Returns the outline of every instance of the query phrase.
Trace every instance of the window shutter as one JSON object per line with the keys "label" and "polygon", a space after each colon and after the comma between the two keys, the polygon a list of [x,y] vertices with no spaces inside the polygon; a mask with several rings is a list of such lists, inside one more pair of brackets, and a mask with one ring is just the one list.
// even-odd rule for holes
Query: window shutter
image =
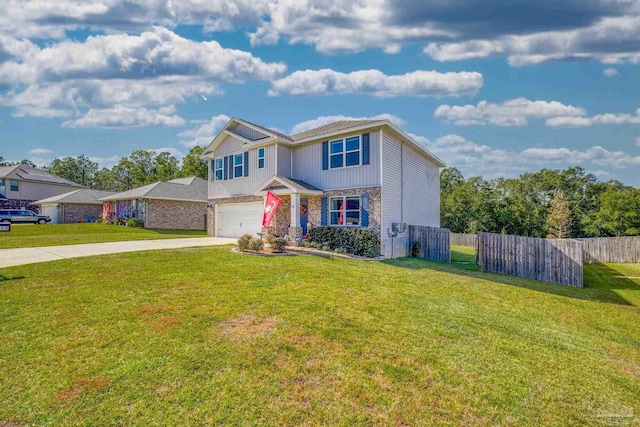
{"label": "window shutter", "polygon": [[210,177],[210,181],[215,181],[215,164],[216,160],[214,158],[211,162],[211,168]]}
{"label": "window shutter", "polygon": [[370,163],[370,133],[366,133],[362,135],[362,164],[365,165],[369,165]]}
{"label": "window shutter", "polygon": [[249,153],[250,152],[246,151],[244,153],[244,176],[247,177],[248,177],[249,173]]}
{"label": "window shutter", "polygon": [[328,170],[329,164],[329,150],[328,141],[324,141],[323,143],[322,141],[322,170]]}
{"label": "window shutter", "polygon": [[321,225],[323,226],[327,226],[327,216],[328,218],[327,212],[328,202],[327,197],[322,197],[321,200]]}
{"label": "window shutter", "polygon": [[364,193],[361,197],[361,224],[364,228],[369,226],[369,195]]}
{"label": "window shutter", "polygon": [[227,155],[228,161],[228,179],[233,179],[234,177],[234,164],[233,160],[234,160],[232,155],[228,156]]}
{"label": "window shutter", "polygon": [[224,157],[223,166],[223,180],[225,180],[229,179],[228,174],[228,162],[229,158],[226,156]]}

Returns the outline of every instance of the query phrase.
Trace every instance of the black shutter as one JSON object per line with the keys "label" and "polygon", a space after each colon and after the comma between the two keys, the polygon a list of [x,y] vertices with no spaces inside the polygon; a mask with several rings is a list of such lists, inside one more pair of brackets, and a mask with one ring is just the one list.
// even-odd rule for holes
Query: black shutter
{"label": "black shutter", "polygon": [[364,193],[361,197],[361,224],[364,228],[369,226],[369,195]]}
{"label": "black shutter", "polygon": [[322,141],[322,170],[328,170],[329,164],[329,150],[328,141],[324,141],[323,143]]}
{"label": "black shutter", "polygon": [[248,177],[249,173],[249,153],[250,152],[246,151],[244,153],[244,166],[243,164],[244,172],[244,176],[247,177]]}
{"label": "black shutter", "polygon": [[362,164],[365,165],[369,165],[370,163],[370,133],[366,133],[362,135]]}
{"label": "black shutter", "polygon": [[232,155],[228,156],[228,167],[229,171],[228,173],[229,179],[233,179],[234,177],[234,157],[235,156]]}
{"label": "black shutter", "polygon": [[229,179],[228,174],[228,157],[226,156],[224,157],[223,166],[223,179],[225,180]]}
{"label": "black shutter", "polygon": [[321,200],[321,225],[323,226],[327,226],[328,208],[328,201],[327,197],[322,197]]}
{"label": "black shutter", "polygon": [[210,181],[215,181],[215,164],[216,160],[214,158],[211,162],[211,174]]}

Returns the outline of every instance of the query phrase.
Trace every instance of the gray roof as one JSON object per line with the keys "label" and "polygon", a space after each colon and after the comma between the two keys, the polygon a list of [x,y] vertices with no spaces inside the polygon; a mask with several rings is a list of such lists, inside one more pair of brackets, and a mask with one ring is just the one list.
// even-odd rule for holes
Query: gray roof
{"label": "gray roof", "polygon": [[276,135],[284,139],[291,140],[291,137],[275,130],[250,122],[246,120],[237,118],[237,120],[251,125]]}
{"label": "gray roof", "polygon": [[294,179],[281,176],[277,176],[278,178],[287,183],[298,190],[299,190],[323,191],[322,190],[302,180]]}
{"label": "gray roof", "polygon": [[189,201],[197,201],[206,202],[208,196],[207,185],[207,181],[197,177],[177,179],[165,182],[158,182],[106,197],[101,198],[102,201],[111,201],[141,199],[176,200]]}
{"label": "gray roof", "polygon": [[372,123],[378,122],[381,120],[345,120],[332,123],[295,134],[289,137],[291,140],[296,141],[316,136],[319,136],[328,133],[335,132]]}
{"label": "gray roof", "polygon": [[98,199],[116,194],[116,192],[86,189],[80,189],[41,200],[31,203],[37,205],[49,203],[90,204],[95,204],[100,205],[103,203]]}
{"label": "gray roof", "polygon": [[10,179],[42,183],[58,185],[63,185],[76,187],[78,188],[83,186],[76,183],[60,177],[51,174],[43,170],[26,165],[18,164],[12,166],[0,167],[0,179]]}

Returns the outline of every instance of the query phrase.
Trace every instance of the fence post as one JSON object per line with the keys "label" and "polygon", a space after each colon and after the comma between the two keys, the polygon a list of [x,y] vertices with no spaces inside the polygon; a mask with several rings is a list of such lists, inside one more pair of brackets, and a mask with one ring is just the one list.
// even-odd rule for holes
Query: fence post
{"label": "fence post", "polygon": [[477,236],[477,250],[476,252],[477,262],[476,262],[479,267],[479,271],[482,272],[484,271],[483,254],[483,240],[482,233],[479,232]]}

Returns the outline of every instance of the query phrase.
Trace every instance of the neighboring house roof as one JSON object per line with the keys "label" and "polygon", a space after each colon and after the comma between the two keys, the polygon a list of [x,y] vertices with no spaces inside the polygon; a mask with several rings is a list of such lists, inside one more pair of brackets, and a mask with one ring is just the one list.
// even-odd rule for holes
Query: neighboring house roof
{"label": "neighboring house roof", "polygon": [[43,170],[26,165],[18,164],[12,166],[0,167],[0,179],[18,180],[30,182],[57,185],[64,185],[76,187],[82,187],[82,185],[76,183],[60,177],[51,174]]}
{"label": "neighboring house roof", "polygon": [[96,190],[86,189],[80,189],[74,191],[51,197],[31,203],[35,205],[54,203],[85,204],[95,204],[100,205],[103,203],[98,199],[116,194],[116,192]]}
{"label": "neighboring house roof", "polygon": [[102,201],[117,201],[122,200],[147,199],[185,201],[193,201],[206,202],[207,198],[207,181],[197,177],[177,179],[165,182],[158,182],[123,192],[99,199]]}
{"label": "neighboring house roof", "polygon": [[317,136],[321,136],[325,134],[345,130],[356,127],[378,122],[381,120],[343,120],[332,123],[292,135],[290,138],[295,141]]}

